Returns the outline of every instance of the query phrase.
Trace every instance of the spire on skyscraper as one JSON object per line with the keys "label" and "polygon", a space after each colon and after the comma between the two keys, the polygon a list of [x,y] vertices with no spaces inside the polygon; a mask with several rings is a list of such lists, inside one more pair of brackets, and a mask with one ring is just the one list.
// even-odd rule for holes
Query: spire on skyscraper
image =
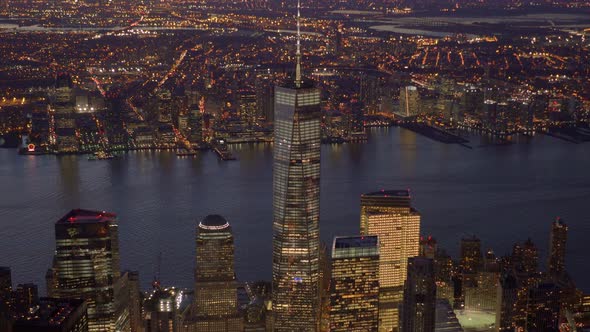
{"label": "spire on skyscraper", "polygon": [[302,81],[301,68],[301,51],[300,42],[301,38],[300,29],[300,0],[298,0],[297,3],[297,31],[296,52],[296,64],[295,83],[297,87],[299,87]]}

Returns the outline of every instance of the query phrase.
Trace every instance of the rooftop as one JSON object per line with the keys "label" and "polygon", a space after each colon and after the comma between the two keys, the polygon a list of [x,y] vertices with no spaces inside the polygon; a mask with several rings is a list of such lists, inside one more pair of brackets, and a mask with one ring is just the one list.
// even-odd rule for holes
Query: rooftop
{"label": "rooftop", "polygon": [[220,215],[215,214],[213,215],[209,215],[204,218],[199,224],[199,228],[207,230],[219,230],[224,229],[229,227],[229,223],[228,222],[225,218]]}
{"label": "rooftop", "polygon": [[28,331],[37,327],[42,327],[63,326],[67,325],[70,319],[77,319],[80,317],[76,317],[86,311],[86,305],[84,300],[78,299],[41,298],[39,307],[28,315],[25,319],[17,320],[15,323],[15,331]]}
{"label": "rooftop", "polygon": [[291,89],[310,89],[315,87],[313,81],[312,81],[308,79],[304,78],[299,86],[297,86],[295,82],[294,77],[289,77],[289,78],[279,84],[279,87]]}
{"label": "rooftop", "polygon": [[364,197],[392,197],[407,198],[411,198],[410,191],[409,189],[405,190],[387,190],[381,189],[383,190],[379,191],[368,193],[361,195]]}
{"label": "rooftop", "polygon": [[72,210],[59,220],[57,222],[58,224],[65,223],[90,223],[107,222],[112,221],[116,218],[116,214],[104,211],[96,211],[79,209]]}
{"label": "rooftop", "polygon": [[351,248],[365,248],[376,247],[378,244],[378,236],[347,236],[345,237],[335,237],[334,242],[334,248],[338,249]]}

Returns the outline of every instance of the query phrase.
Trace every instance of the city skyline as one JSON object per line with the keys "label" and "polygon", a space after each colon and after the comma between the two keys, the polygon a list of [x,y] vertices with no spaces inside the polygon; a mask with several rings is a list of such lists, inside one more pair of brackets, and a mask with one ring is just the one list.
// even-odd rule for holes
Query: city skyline
{"label": "city skyline", "polygon": [[340,332],[472,332],[491,331],[554,332],[590,329],[590,286],[584,264],[590,156],[586,151],[590,136],[590,4],[577,0],[552,1],[384,0],[376,2],[251,1],[244,2],[122,1],[83,0],[49,3],[0,1],[0,91],[0,180],[7,189],[0,194],[0,249],[0,332]]}

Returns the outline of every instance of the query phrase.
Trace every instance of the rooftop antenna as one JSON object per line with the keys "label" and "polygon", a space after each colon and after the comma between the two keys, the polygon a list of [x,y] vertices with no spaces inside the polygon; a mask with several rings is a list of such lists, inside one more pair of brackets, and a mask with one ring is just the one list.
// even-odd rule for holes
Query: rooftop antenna
{"label": "rooftop antenna", "polygon": [[301,87],[300,86],[302,82],[301,71],[301,50],[300,41],[301,37],[300,28],[300,0],[298,0],[297,3],[297,30],[296,53],[296,64],[295,83],[297,87]]}

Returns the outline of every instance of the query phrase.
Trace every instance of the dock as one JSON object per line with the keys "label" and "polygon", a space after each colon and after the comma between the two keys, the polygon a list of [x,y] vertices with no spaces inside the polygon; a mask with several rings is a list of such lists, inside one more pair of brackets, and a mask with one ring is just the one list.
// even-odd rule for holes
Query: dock
{"label": "dock", "polygon": [[231,152],[230,153],[227,149],[223,149],[223,148],[219,146],[215,146],[214,149],[215,152],[221,160],[227,161],[232,160],[236,160],[236,159]]}

